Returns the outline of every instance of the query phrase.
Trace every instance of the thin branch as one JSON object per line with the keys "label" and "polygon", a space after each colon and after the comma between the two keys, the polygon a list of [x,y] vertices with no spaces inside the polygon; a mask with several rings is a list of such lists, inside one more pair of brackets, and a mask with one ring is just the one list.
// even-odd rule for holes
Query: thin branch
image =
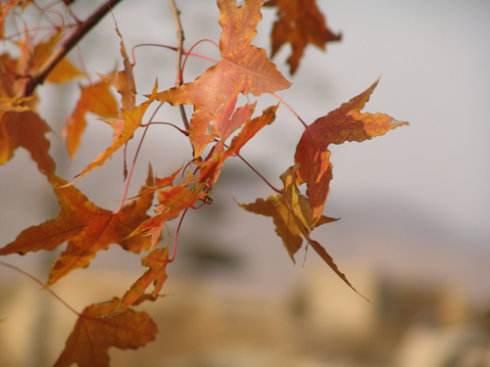
{"label": "thin branch", "polygon": [[32,94],[37,87],[42,84],[49,74],[68,53],[110,10],[122,0],[108,0],[93,12],[95,13],[91,15],[76,28],[73,32],[62,44],[57,53],[53,56],[51,61],[45,66],[27,82],[24,92],[24,96],[28,96]]}
{"label": "thin branch", "polygon": [[[184,43],[185,37],[180,16],[180,11],[177,7],[175,0],[169,0],[169,2],[175,22],[176,27],[178,47],[177,54],[177,61],[176,82],[176,86],[179,86],[183,84],[182,61],[183,52],[184,48]],[[185,130],[189,130],[189,122],[183,105],[179,105],[180,114],[185,128]]]}

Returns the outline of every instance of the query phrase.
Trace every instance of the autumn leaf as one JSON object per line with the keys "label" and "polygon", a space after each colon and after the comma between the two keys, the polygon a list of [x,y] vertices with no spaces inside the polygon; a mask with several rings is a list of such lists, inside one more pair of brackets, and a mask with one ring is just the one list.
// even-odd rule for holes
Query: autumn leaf
{"label": "autumn leaf", "polygon": [[[81,192],[72,185],[68,185],[66,181],[56,176],[50,176],[50,182],[53,186],[60,208],[60,212],[58,216],[41,224],[27,228],[20,233],[15,240],[0,249],[0,255],[6,255],[14,253],[23,254],[34,251],[44,250],[51,251],[68,240],[68,245],[56,261],[49,276],[48,284],[52,284],[76,268],[87,267],[98,251],[107,249],[110,244],[114,243],[118,244],[128,251],[139,252],[146,249],[151,245],[146,237],[128,237],[140,223],[148,218],[146,212],[152,204],[153,194],[145,192],[144,187],[140,190],[141,194],[138,199],[126,205],[118,211],[114,212],[98,207],[93,203]],[[153,177],[150,169],[145,186],[153,186]]]}
{"label": "autumn leaf", "polygon": [[[204,160],[198,164],[200,177],[199,181],[211,187],[219,178],[225,160],[239,153],[241,148],[261,130],[265,126],[272,123],[275,118],[275,113],[278,106],[271,106],[264,110],[261,115],[252,119],[248,119],[245,123],[240,122],[242,128],[236,136],[232,140],[230,146],[225,149],[226,146],[222,138],[212,149]],[[243,111],[236,110],[233,117],[235,118],[246,111],[248,105],[242,107]],[[242,118],[249,117],[251,113],[247,112]],[[231,122],[230,124],[233,128],[237,125]],[[224,138],[228,137],[228,135],[223,135]]]}
{"label": "autumn leaf", "polygon": [[[50,128],[42,118],[35,112],[28,110],[24,110],[25,106],[16,111],[11,104],[7,107],[14,110],[3,112],[0,109],[0,165],[4,164],[10,160],[17,148],[22,147],[28,151],[42,173],[48,175],[54,173],[55,167],[55,163],[49,154],[49,148],[50,144],[48,140],[45,136],[46,133],[50,132]],[[30,99],[26,102],[30,103]]]}
{"label": "autumn leaf", "polygon": [[[149,300],[154,301],[158,298],[160,290],[167,278],[166,269],[168,262],[168,252],[166,248],[162,249],[156,249],[150,252],[147,256],[142,259],[142,265],[149,268],[128,290],[123,297],[121,302],[126,308],[132,305],[141,303],[142,301]],[[145,293],[146,289],[153,283],[153,289],[151,293]]]}
{"label": "autumn leaf", "polygon": [[195,181],[195,177],[191,176],[180,183],[169,187],[158,192],[157,195],[158,204],[155,208],[155,214],[140,224],[131,234],[129,238],[133,236],[144,236],[150,239],[152,245],[156,244],[160,236],[162,229],[166,222],[175,218],[186,209],[191,207],[200,200],[205,200],[207,194],[206,185]]}
{"label": "autumn leaf", "polygon": [[155,339],[158,329],[154,321],[144,312],[137,312],[129,308],[120,311],[121,300],[115,298],[110,301],[91,305],[85,308],[79,317],[67,341],[63,351],[53,366],[58,367],[69,367],[76,363],[80,367],[108,367],[110,362],[108,350],[111,346],[120,349],[137,349]]}
{"label": "autumn leaf", "polygon": [[80,87],[80,97],[74,110],[67,120],[67,122],[63,130],[63,134],[65,138],[69,155],[73,157],[79,147],[81,141],[81,137],[87,125],[86,116],[87,113],[92,113],[102,118],[116,118],[118,115],[118,106],[116,101],[110,90],[108,84],[103,81],[98,81],[96,83]]}
{"label": "autumn leaf", "polygon": [[314,220],[312,214],[312,210],[307,199],[301,194],[297,185],[296,171],[296,167],[290,167],[281,177],[284,187],[280,194],[273,195],[266,199],[258,199],[253,203],[239,205],[246,210],[261,215],[272,217],[275,226],[276,232],[281,238],[293,262],[295,262],[294,256],[302,246],[305,240],[325,262],[341,279],[346,284],[353,290],[364,298],[351,283],[343,272],[338,267],[331,256],[321,244],[315,240],[311,239],[310,234],[312,230],[323,224],[334,222],[336,218],[329,217],[322,215],[318,220]]}
{"label": "autumn leaf", "polygon": [[218,5],[221,13],[220,22],[222,29],[220,44],[221,60],[215,65],[206,70],[202,75],[193,82],[159,93],[157,97],[160,101],[174,104],[192,104],[195,109],[191,119],[189,135],[194,148],[195,157],[200,156],[203,150],[216,136],[212,127],[224,119],[224,115],[229,111],[226,107],[241,93],[245,95],[250,93],[256,96],[265,93],[272,93],[289,87],[290,83],[282,76],[275,66],[268,58],[264,50],[251,45],[251,41],[255,37],[257,25],[261,18],[260,8],[263,3],[259,0],[246,0],[242,6],[237,6],[235,0],[218,0]]}
{"label": "autumn leaf", "polygon": [[132,138],[134,133],[140,125],[143,117],[151,101],[147,101],[128,110],[122,110],[119,117],[111,120],[107,120],[111,125],[113,129],[113,138],[110,146],[97,156],[96,159],[89,164],[79,173],[74,177],[80,177],[86,174],[95,168],[104,164],[106,160],[110,158],[114,152],[118,150]]}
{"label": "autumn leaf", "polygon": [[60,61],[52,71],[47,75],[46,81],[53,83],[62,83],[76,79],[82,78],[86,75],[66,58],[65,58]]}
{"label": "autumn leaf", "polygon": [[307,193],[313,213],[315,219],[320,217],[323,211],[329,188],[329,184],[332,178],[332,167],[330,161],[330,152],[327,147],[331,144],[340,144],[350,141],[360,142],[382,135],[395,128],[409,124],[399,121],[384,113],[365,113],[361,111],[379,82],[377,81],[364,91],[325,116],[319,118],[306,128],[296,148],[295,161],[299,168],[298,170],[300,178],[307,184]]}
{"label": "autumn leaf", "polygon": [[300,61],[308,44],[312,44],[323,50],[328,42],[341,41],[341,34],[336,34],[330,30],[327,26],[325,18],[319,9],[315,0],[271,0],[264,5],[269,6],[276,6],[278,19],[274,23],[271,35],[272,41],[272,57],[276,54],[284,44],[291,44],[292,52],[287,61],[290,67],[290,73],[293,74],[297,71]]}
{"label": "autumn leaf", "polygon": [[271,106],[263,111],[261,115],[255,118],[246,121],[239,133],[235,136],[231,142],[230,147],[227,149],[226,154],[228,156],[232,156],[240,152],[241,148],[258,133],[261,129],[267,125],[271,124],[275,119],[276,113],[278,106]]}
{"label": "autumn leaf", "polygon": [[280,176],[283,183],[283,188],[280,194],[275,194],[270,196],[266,199],[258,199],[253,203],[239,205],[246,210],[264,216],[272,217],[275,227],[276,233],[280,236],[285,247],[293,262],[295,262],[294,256],[301,247],[303,243],[303,236],[308,235],[312,230],[320,225],[334,221],[335,219],[324,216],[318,221],[313,221],[312,212],[308,200],[300,192],[296,184],[296,169],[292,166]]}

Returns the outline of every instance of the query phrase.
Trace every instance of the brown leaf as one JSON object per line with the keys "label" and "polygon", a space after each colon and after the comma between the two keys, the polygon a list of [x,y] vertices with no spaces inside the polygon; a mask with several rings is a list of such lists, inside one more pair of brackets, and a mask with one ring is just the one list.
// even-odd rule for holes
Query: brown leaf
{"label": "brown leaf", "polygon": [[137,312],[128,308],[120,311],[120,300],[116,298],[111,301],[87,306],[80,315],[67,341],[64,349],[54,366],[59,367],[69,367],[76,363],[80,367],[108,367],[110,362],[108,350],[111,346],[120,349],[137,349],[154,340],[158,331],[157,324],[144,312]]}
{"label": "brown leaf", "polygon": [[118,115],[118,105],[107,84],[103,80],[90,85],[80,87],[80,97],[74,110],[67,120],[67,122],[63,130],[63,134],[65,138],[69,155],[73,157],[79,147],[82,135],[87,125],[86,114],[90,112],[102,118],[116,118]]}
{"label": "brown leaf", "polygon": [[229,111],[226,107],[241,93],[245,95],[250,93],[256,96],[265,93],[272,93],[289,87],[290,83],[283,77],[272,62],[268,59],[264,50],[251,45],[251,41],[255,37],[257,24],[261,18],[260,10],[261,6],[261,0],[246,0],[242,6],[237,6],[235,0],[217,0],[221,15],[220,20],[222,31],[220,43],[221,59],[217,64],[208,69],[197,79],[193,82],[159,93],[158,100],[175,104],[193,104],[195,109],[190,124],[190,136],[194,149],[195,157],[200,156],[205,147],[216,137],[210,127],[223,119],[223,115]]}
{"label": "brown leaf", "polygon": [[[168,252],[166,248],[162,249],[155,249],[142,259],[142,265],[149,268],[130,288],[125,294],[122,299],[122,305],[128,307],[135,304],[139,304],[143,301],[148,300],[154,301],[158,298],[160,290],[167,278],[166,269],[168,261]],[[152,283],[154,287],[151,293],[145,293],[146,290]]]}
{"label": "brown leaf", "polygon": [[295,161],[299,169],[299,176],[307,185],[307,194],[314,213],[314,218],[318,218],[323,212],[324,206],[328,193],[329,183],[332,177],[332,167],[330,161],[330,152],[327,147],[331,144],[340,144],[350,141],[360,142],[378,136],[383,135],[390,130],[407,124],[407,122],[401,122],[388,115],[381,113],[362,113],[361,110],[367,102],[378,83],[377,81],[360,94],[324,116],[319,118],[306,128],[296,148]]}
{"label": "brown leaf", "polygon": [[42,173],[48,175],[54,173],[55,167],[55,163],[49,154],[49,148],[50,144],[44,135],[51,130],[46,123],[36,112],[29,111],[10,111],[4,112],[0,111],[0,165],[4,164],[10,160],[18,147],[22,147],[28,151]]}
{"label": "brown leaf", "polygon": [[244,209],[251,212],[262,215],[272,217],[275,227],[276,232],[280,237],[292,260],[294,262],[294,256],[301,247],[303,243],[303,237],[308,235],[315,228],[322,224],[332,222],[334,219],[323,216],[320,221],[313,221],[312,212],[307,199],[301,194],[296,184],[296,171],[294,167],[290,167],[281,177],[284,187],[281,194],[270,195],[267,199],[258,199],[253,203],[239,205]]}
{"label": "brown leaf", "polygon": [[[153,193],[145,193],[144,188],[141,189],[142,195],[135,201],[124,206],[121,210],[114,212],[98,207],[76,188],[57,176],[51,176],[50,181],[53,186],[60,208],[58,216],[41,224],[30,227],[22,231],[15,240],[0,249],[0,255],[6,255],[14,253],[23,254],[34,251],[45,250],[51,251],[68,240],[68,245],[56,261],[48,279],[48,284],[52,284],[76,268],[87,267],[98,251],[107,249],[111,243],[117,243],[128,251],[139,252],[146,249],[150,246],[149,239],[142,237],[127,238],[140,223],[148,218],[146,212],[152,204]],[[150,169],[146,183],[147,187],[153,185],[153,177]]]}
{"label": "brown leaf", "polygon": [[312,44],[323,50],[328,42],[341,41],[341,34],[336,34],[330,30],[327,26],[325,18],[316,4],[315,0],[273,0],[267,2],[266,5],[271,6],[276,6],[278,19],[275,21],[271,35],[272,41],[272,56],[274,56],[284,44],[291,44],[292,52],[287,61],[290,67],[290,73],[293,74],[297,71],[300,61],[308,44]]}

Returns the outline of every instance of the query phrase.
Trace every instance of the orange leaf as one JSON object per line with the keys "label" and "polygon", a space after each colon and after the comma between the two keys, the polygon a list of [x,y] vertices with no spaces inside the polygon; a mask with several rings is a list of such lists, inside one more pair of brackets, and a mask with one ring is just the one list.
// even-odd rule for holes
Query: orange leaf
{"label": "orange leaf", "polygon": [[313,221],[312,212],[307,199],[301,194],[296,184],[296,171],[294,167],[290,167],[281,177],[284,187],[281,193],[270,196],[266,199],[258,199],[253,203],[239,205],[244,209],[251,212],[262,215],[272,217],[275,227],[276,233],[279,235],[293,262],[295,262],[294,256],[301,247],[303,242],[303,237],[308,236],[311,231],[322,224],[334,221],[335,219],[323,216],[320,221]]}
{"label": "orange leaf", "polygon": [[277,6],[277,11],[278,19],[275,21],[271,35],[272,41],[272,57],[276,54],[282,46],[288,43],[291,43],[292,52],[287,61],[290,67],[290,73],[293,74],[296,72],[305,49],[308,44],[313,44],[324,51],[326,43],[341,40],[341,34],[335,34],[327,27],[325,18],[316,4],[315,0],[271,0],[266,3],[267,6]]}
{"label": "orange leaf", "polygon": [[[161,289],[166,279],[167,279],[166,268],[168,261],[168,253],[166,248],[162,249],[155,249],[142,259],[142,265],[149,268],[130,288],[123,297],[121,302],[124,306],[128,307],[134,304],[138,304],[145,300],[150,300],[155,301],[158,297]],[[151,293],[145,293],[146,290],[152,283],[154,287]]]}
{"label": "orange leaf", "polygon": [[146,101],[139,105],[128,110],[121,110],[120,117],[114,120],[110,121],[114,130],[113,138],[111,145],[98,155],[96,159],[89,164],[78,174],[74,177],[79,177],[84,175],[98,166],[103,165],[108,158],[131,139],[134,133],[139,126],[148,106],[150,105],[151,101]]}
{"label": "orange leaf", "polygon": [[9,161],[18,147],[22,147],[28,151],[42,173],[48,175],[54,173],[55,167],[55,163],[49,154],[49,142],[44,135],[51,130],[43,119],[36,113],[32,111],[12,111],[0,112],[0,165]]}
{"label": "orange leaf", "polygon": [[66,58],[63,58],[56,66],[48,75],[46,81],[54,83],[61,83],[69,81],[83,77],[85,74],[81,71],[75,66]]}
{"label": "orange leaf", "polygon": [[[56,261],[50,274],[48,284],[52,284],[76,268],[86,268],[99,250],[107,249],[111,243],[117,243],[128,251],[139,252],[148,248],[150,244],[148,239],[141,237],[126,238],[142,222],[148,218],[146,212],[152,204],[153,193],[145,193],[145,188],[141,189],[142,195],[135,201],[124,206],[121,210],[114,212],[98,207],[76,188],[57,176],[51,176],[50,181],[54,188],[60,207],[60,212],[58,216],[41,224],[30,227],[22,231],[15,240],[0,249],[0,255],[6,255],[14,253],[24,254],[28,252],[43,250],[53,250],[68,240],[68,245]],[[150,169],[146,183],[147,187],[153,185],[153,177]]]}
{"label": "orange leaf", "polygon": [[64,349],[54,366],[59,367],[69,367],[76,363],[80,367],[108,367],[110,362],[108,350],[111,346],[120,349],[137,349],[155,339],[158,329],[154,321],[144,312],[137,312],[131,309],[119,310],[120,300],[116,298],[111,301],[91,305],[85,308],[79,317],[67,341]]}
{"label": "orange leaf", "polygon": [[226,154],[227,156],[231,156],[239,153],[241,148],[251,139],[265,126],[272,123],[275,118],[275,114],[277,110],[278,106],[271,106],[266,109],[262,112],[261,116],[255,118],[247,121],[244,125],[241,131],[233,139],[229,148],[227,149]]}
{"label": "orange leaf", "polygon": [[237,6],[235,0],[217,0],[221,15],[220,22],[222,29],[220,48],[222,59],[215,65],[208,69],[197,79],[193,82],[159,93],[158,100],[175,104],[193,104],[195,109],[190,125],[190,136],[194,149],[194,153],[197,158],[204,149],[216,136],[210,127],[223,119],[223,115],[229,110],[225,107],[241,93],[258,96],[264,93],[272,93],[289,87],[290,83],[284,78],[273,63],[268,59],[264,50],[251,45],[251,41],[255,37],[257,24],[261,18],[260,10],[262,2],[258,0],[248,0],[241,6]]}
{"label": "orange leaf", "polygon": [[105,82],[100,81],[90,85],[80,87],[81,91],[80,97],[74,110],[67,120],[67,122],[63,130],[63,134],[66,140],[68,152],[72,157],[79,148],[81,137],[86,127],[86,115],[89,111],[103,118],[115,118],[118,114],[118,108],[117,103],[108,86]]}
{"label": "orange leaf", "polygon": [[314,218],[318,218],[322,213],[328,193],[329,183],[332,177],[332,170],[328,148],[329,144],[341,144],[348,141],[355,141],[360,142],[378,136],[383,135],[390,130],[409,123],[401,122],[388,115],[381,113],[362,113],[361,110],[378,84],[378,80],[360,94],[324,116],[319,118],[306,128],[296,148],[295,161],[299,168],[299,176],[307,185],[307,194],[314,212]]}
{"label": "orange leaf", "polygon": [[193,183],[185,180],[184,182],[161,191],[157,195],[159,204],[155,209],[156,214],[143,222],[131,233],[130,237],[142,235],[150,237],[152,246],[156,243],[163,227],[166,222],[175,218],[186,209],[193,206],[198,200],[203,200],[207,197],[206,186],[200,183]]}
{"label": "orange leaf", "polygon": [[359,292],[352,284],[348,279],[346,275],[340,270],[334,261],[332,257],[320,243],[310,238],[307,238],[308,243],[310,244],[315,251],[333,271],[355,292],[363,298],[368,301],[368,299]]}

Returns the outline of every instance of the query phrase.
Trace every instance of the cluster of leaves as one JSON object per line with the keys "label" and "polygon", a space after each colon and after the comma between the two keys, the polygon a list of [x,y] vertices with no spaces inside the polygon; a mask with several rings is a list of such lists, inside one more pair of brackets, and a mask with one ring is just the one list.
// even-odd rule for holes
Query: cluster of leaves
{"label": "cluster of leaves", "polygon": [[[272,32],[272,56],[285,44],[291,44],[292,53],[288,60],[291,74],[295,73],[308,43],[324,49],[327,42],[338,41],[341,37],[329,30],[314,0],[272,0],[264,4],[259,0],[247,0],[239,7],[234,0],[217,0],[222,31],[219,44],[220,60],[211,60],[214,64],[192,82],[183,83],[183,68],[188,56],[201,56],[177,46],[179,68],[175,86],[159,92],[158,83],[140,102],[133,73],[135,61],[130,59],[121,35],[118,31],[123,69],[100,76],[99,80],[81,85],[79,98],[63,129],[69,156],[76,154],[87,123],[87,114],[94,114],[111,126],[114,134],[110,145],[73,178],[78,179],[104,164],[113,154],[131,141],[139,128],[144,131],[129,171],[125,170],[126,186],[119,209],[112,211],[99,207],[70,182],[56,175],[55,161],[49,154],[49,142],[45,136],[51,129],[36,110],[36,87],[44,82],[61,83],[84,77],[84,73],[65,57],[75,39],[119,1],[105,3],[85,22],[76,20],[70,33],[70,26],[56,27],[48,38],[37,41],[26,31],[13,38],[6,36],[3,23],[12,12],[20,12],[36,2],[12,0],[0,6],[0,37],[18,51],[16,56],[6,52],[0,55],[0,164],[8,162],[18,148],[25,148],[55,191],[60,209],[58,216],[22,231],[15,240],[0,248],[0,255],[19,254],[41,250],[52,251],[67,242],[66,247],[54,263],[47,282],[48,287],[75,269],[87,267],[99,251],[115,243],[128,251],[142,256],[142,265],[148,269],[124,294],[109,301],[89,306],[78,315],[78,320],[56,365],[106,366],[110,363],[107,351],[110,346],[123,349],[140,347],[155,338],[157,327],[146,313],[134,311],[133,307],[145,302],[157,300],[167,277],[165,268],[175,260],[179,228],[187,211],[211,202],[212,188],[219,178],[223,166],[228,159],[237,157],[250,166],[274,191],[273,196],[240,206],[249,211],[272,218],[277,232],[292,260],[304,243],[312,248],[345,283],[354,288],[322,245],[309,235],[316,227],[336,220],[323,214],[332,176],[329,145],[369,139],[404,124],[385,114],[361,112],[378,82],[338,108],[308,124],[296,116],[304,126],[292,164],[281,176],[282,188],[275,188],[242,157],[241,150],[259,131],[274,121],[277,109],[285,102],[275,93],[290,87],[291,83],[281,74],[264,50],[252,44],[263,5],[277,8],[277,17]],[[128,189],[136,164],[136,158],[146,133],[160,107],[166,103],[181,107],[184,128],[175,127],[188,138],[193,148],[193,159],[164,178],[155,177],[150,165],[146,181],[136,196],[128,200]],[[237,106],[239,95],[258,97],[269,93],[281,101],[254,117],[256,102]],[[176,233],[172,241],[162,235],[164,227],[178,218]],[[195,108],[189,122],[182,106],[188,104]],[[154,110],[150,118],[144,118],[153,106]],[[114,91],[121,97],[117,100]]]}

